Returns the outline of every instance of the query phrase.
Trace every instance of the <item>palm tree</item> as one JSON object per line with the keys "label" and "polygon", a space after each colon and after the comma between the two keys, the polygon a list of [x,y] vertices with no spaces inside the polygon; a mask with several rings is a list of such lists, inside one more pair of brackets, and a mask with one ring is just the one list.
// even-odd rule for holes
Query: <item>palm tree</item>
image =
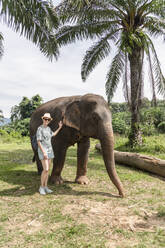
{"label": "palm tree", "polygon": [[[66,45],[77,40],[90,39],[94,40],[94,44],[87,50],[82,62],[81,75],[84,82],[88,76],[99,63],[111,53],[111,44],[115,43],[116,53],[111,62],[106,77],[106,91],[108,102],[110,102],[116,90],[122,75],[124,76],[124,82],[127,98],[130,98],[131,113],[132,117],[131,124],[131,133],[129,138],[131,146],[141,143],[141,137],[139,125],[139,111],[140,99],[143,95],[142,91],[143,87],[143,68],[144,56],[148,57],[151,52],[152,54],[152,61],[150,61],[153,66],[153,72],[155,85],[159,93],[165,94],[165,81],[161,70],[159,61],[151,37],[164,36],[165,38],[165,13],[164,0],[87,0],[69,0],[63,0],[56,10],[61,20],[61,26],[56,35],[59,46]],[[128,79],[127,72],[130,71],[130,76]],[[130,95],[129,97],[128,90],[130,90]]]}
{"label": "palm tree", "polygon": [[[6,24],[15,31],[26,37],[26,38],[30,40],[38,46],[42,53],[50,59],[58,57],[58,50],[56,41],[53,32],[58,26],[58,19],[55,12],[54,7],[51,1],[35,0],[23,0],[19,1],[7,0],[0,0],[0,21]],[[3,54],[3,36],[0,32],[0,58]]]}

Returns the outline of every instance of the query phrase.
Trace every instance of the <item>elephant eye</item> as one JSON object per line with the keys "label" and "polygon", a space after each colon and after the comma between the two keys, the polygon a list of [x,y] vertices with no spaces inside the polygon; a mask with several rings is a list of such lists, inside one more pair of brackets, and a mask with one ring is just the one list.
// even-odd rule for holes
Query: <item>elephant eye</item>
{"label": "elephant eye", "polygon": [[96,121],[98,121],[100,118],[98,114],[97,113],[93,113],[92,116],[92,118]]}

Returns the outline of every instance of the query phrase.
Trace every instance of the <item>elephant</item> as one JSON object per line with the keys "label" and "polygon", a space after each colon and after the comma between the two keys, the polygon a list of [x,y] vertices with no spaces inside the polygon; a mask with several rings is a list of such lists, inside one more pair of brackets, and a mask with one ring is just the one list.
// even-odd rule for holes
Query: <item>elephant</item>
{"label": "elephant", "polygon": [[[109,177],[118,190],[120,197],[124,197],[124,192],[122,184],[118,176],[115,168],[114,151],[114,142],[113,131],[111,121],[111,113],[108,104],[102,96],[93,94],[84,94],[86,95],[81,95],[65,97],[60,97],[49,101],[39,106],[33,113],[30,120],[30,135],[31,143],[38,127],[42,122],[41,116],[46,112],[50,113],[53,119],[49,124],[50,128],[54,131],[58,128],[58,124],[61,119],[63,122],[63,126],[57,135],[51,140],[54,153],[53,166],[50,178],[51,183],[62,184],[63,180],[61,174],[64,165],[66,153],[68,147],[77,143],[77,170],[75,182],[81,184],[87,184],[89,181],[86,175],[89,149],[90,145],[90,138],[99,139],[102,149],[102,153],[106,169]],[[39,175],[42,170],[42,165],[37,153],[37,149],[32,146],[32,147],[37,165]]]}

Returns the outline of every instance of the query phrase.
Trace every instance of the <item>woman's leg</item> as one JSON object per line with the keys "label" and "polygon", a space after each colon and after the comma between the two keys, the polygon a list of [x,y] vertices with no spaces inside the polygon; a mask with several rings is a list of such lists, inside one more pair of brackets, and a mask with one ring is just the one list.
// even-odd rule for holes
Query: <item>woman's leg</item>
{"label": "woman's leg", "polygon": [[43,168],[43,170],[41,176],[41,185],[42,187],[46,187],[47,185],[48,176],[49,166],[49,159],[43,159],[45,160],[41,160]]}
{"label": "woman's leg", "polygon": [[47,184],[49,175],[49,171],[51,160],[49,158],[47,161],[47,170],[48,168],[45,180],[45,187],[47,187]]}

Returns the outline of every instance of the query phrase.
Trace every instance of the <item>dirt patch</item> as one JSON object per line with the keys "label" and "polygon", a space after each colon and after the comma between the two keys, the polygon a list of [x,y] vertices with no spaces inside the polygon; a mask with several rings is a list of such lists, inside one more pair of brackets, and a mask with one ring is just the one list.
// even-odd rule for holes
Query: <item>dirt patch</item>
{"label": "dirt patch", "polygon": [[152,231],[157,226],[165,230],[165,221],[160,218],[158,218],[155,212],[147,212],[143,209],[141,209],[141,216],[136,215],[132,213],[128,207],[124,207],[112,206],[112,202],[103,203],[94,201],[85,200],[75,200],[70,203],[64,207],[62,212],[64,215],[69,214],[73,219],[78,220],[79,223],[83,223],[91,226],[96,225],[107,226],[110,228],[115,229],[113,228],[135,231],[144,231],[142,230]]}

